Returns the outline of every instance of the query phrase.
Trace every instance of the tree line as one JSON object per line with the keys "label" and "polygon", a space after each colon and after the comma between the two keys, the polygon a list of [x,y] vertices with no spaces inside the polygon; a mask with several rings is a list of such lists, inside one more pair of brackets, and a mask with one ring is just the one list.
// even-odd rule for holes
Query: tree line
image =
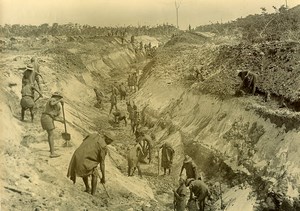
{"label": "tree line", "polygon": [[16,24],[8,25],[10,24],[0,25],[0,36],[4,37],[19,36],[27,37],[34,36],[36,37],[48,35],[56,36],[60,36],[64,35],[69,36],[83,35],[94,36],[124,36],[129,34],[137,36],[140,35],[171,35],[177,32],[178,30],[175,26],[168,24],[169,23],[153,26],[134,26],[112,27],[99,27],[87,25],[82,25],[75,23],[62,24],[54,23],[51,25],[46,23],[39,25],[26,25]]}

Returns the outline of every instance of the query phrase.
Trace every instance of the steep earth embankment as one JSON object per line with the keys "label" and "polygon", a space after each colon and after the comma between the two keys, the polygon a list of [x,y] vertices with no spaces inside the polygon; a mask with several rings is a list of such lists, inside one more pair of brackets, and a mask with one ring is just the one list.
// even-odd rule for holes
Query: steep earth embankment
{"label": "steep earth embankment", "polygon": [[[261,56],[249,50],[256,47],[242,46],[237,46],[233,43],[219,45],[201,38],[197,41],[188,42],[185,37],[195,36],[190,34],[182,34],[183,38],[178,37],[165,47],[149,65],[145,67],[141,83],[141,88],[136,96],[136,101],[141,105],[148,104],[146,112],[148,119],[158,117],[166,119],[164,127],[168,128],[168,134],[180,133],[180,141],[184,144],[185,153],[191,155],[197,163],[213,190],[218,192],[217,186],[220,181],[223,185],[224,194],[223,199],[227,210],[299,210],[300,159],[298,155],[299,143],[299,114],[287,108],[279,108],[276,99],[267,102],[259,95],[240,98],[234,97],[240,82],[236,70],[246,65],[249,69],[254,62],[253,69],[261,75],[258,79],[258,87],[262,90],[269,89],[275,96],[280,92],[286,97],[297,91],[300,87],[293,83],[298,78],[292,76],[299,71],[298,59],[299,52],[290,49],[298,49],[298,44],[290,46],[290,42],[273,44],[264,46],[264,68],[260,68]],[[196,80],[193,67],[199,66],[204,80],[200,81]],[[215,208],[221,203],[217,194],[213,201]],[[278,82],[292,85],[283,90],[284,85],[276,86]],[[290,58],[289,63],[283,61],[286,56]],[[180,164],[176,166],[176,171],[179,172]],[[268,53],[275,49],[277,49],[275,53]],[[294,70],[287,70],[291,65]],[[276,57],[281,58],[272,63]],[[271,63],[275,69],[270,68]],[[286,80],[282,80],[283,75]]]}

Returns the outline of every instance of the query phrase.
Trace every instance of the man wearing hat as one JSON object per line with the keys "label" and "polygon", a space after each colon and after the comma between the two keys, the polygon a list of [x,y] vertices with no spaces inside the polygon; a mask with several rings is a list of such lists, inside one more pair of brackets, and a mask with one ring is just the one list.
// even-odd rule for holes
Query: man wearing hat
{"label": "man wearing hat", "polygon": [[188,205],[189,203],[195,200],[196,200],[197,205],[199,210],[202,211],[204,211],[205,203],[205,199],[208,197],[210,200],[210,192],[208,187],[203,181],[199,179],[190,178],[186,180],[186,186],[189,187],[190,191],[190,196]]}
{"label": "man wearing hat", "polygon": [[31,114],[31,120],[33,123],[34,116],[33,111],[34,105],[35,107],[34,95],[34,91],[37,91],[40,95],[42,98],[42,95],[35,87],[30,84],[28,79],[25,79],[24,81],[24,85],[21,90],[22,98],[20,102],[21,108],[21,121],[24,121],[25,110],[29,109]]}
{"label": "man wearing hat", "polygon": [[34,71],[34,68],[32,64],[30,64],[26,66],[26,70],[23,73],[22,83],[22,87],[25,86],[25,81],[26,79],[30,81],[28,82],[33,85],[34,85],[35,81],[37,81],[39,88],[40,90],[40,87],[38,79],[37,79],[40,74]]}
{"label": "man wearing hat", "polygon": [[197,175],[197,167],[193,160],[192,159],[192,158],[187,155],[186,155],[184,159],[182,168],[181,169],[180,176],[182,176],[183,169],[187,170],[186,171],[186,175],[187,179],[192,178],[196,179],[198,178]]}
{"label": "man wearing hat", "polygon": [[43,129],[47,131],[48,135],[48,139],[50,150],[50,158],[53,158],[61,156],[59,155],[54,153],[54,142],[53,138],[55,125],[54,126],[54,121],[58,121],[64,124],[64,120],[60,119],[59,116],[61,112],[61,108],[59,104],[59,103],[64,104],[62,95],[58,92],[54,92],[53,94],[47,103],[46,103],[44,112],[42,113],[41,120],[41,124]]}
{"label": "man wearing hat", "polygon": [[[83,181],[85,185],[85,192],[91,193],[93,196],[96,192],[97,182],[97,177],[100,177],[97,168],[98,164],[100,164],[100,168],[102,176],[101,183],[104,184],[105,182],[105,157],[107,153],[107,147],[115,138],[113,133],[106,132],[102,135],[96,133],[88,135],[81,144],[76,150],[73,155],[70,162],[67,175],[73,181],[74,185],[76,181],[76,176],[82,177]],[[88,178],[90,176],[92,176],[91,183],[91,190],[90,188]]]}

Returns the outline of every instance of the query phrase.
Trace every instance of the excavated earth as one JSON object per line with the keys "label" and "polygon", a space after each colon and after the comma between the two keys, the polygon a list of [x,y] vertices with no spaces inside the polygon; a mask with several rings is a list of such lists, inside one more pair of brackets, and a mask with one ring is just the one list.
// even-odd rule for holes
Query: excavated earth
{"label": "excavated earth", "polygon": [[[80,41],[67,42],[65,38],[54,42],[33,41],[28,38],[2,49],[0,67],[3,75],[1,79],[1,177],[1,210],[173,210],[173,190],[176,186],[184,154],[189,154],[195,161],[204,180],[210,187],[212,194],[212,200],[208,201],[206,210],[299,210],[300,165],[299,148],[299,116],[298,111],[300,86],[299,81],[300,61],[299,42],[278,42],[255,45],[242,44],[235,40],[224,38],[210,38],[199,34],[183,33],[175,36],[163,46],[158,48],[154,58],[149,58],[144,51],[138,50],[128,42],[121,44],[120,38],[110,37],[84,38]],[[109,98],[112,83],[127,82],[128,73],[139,72],[139,90],[135,93],[130,93],[127,100],[134,100],[143,114],[142,124],[155,136],[152,163],[142,165],[143,179],[137,176],[127,177],[126,152],[135,142],[129,126],[115,124],[109,112]],[[74,184],[66,177],[68,165],[73,152],[87,134],[110,129],[118,137],[109,148],[106,164],[107,181],[105,187],[107,191],[99,183],[97,194],[92,196],[84,192],[84,184],[80,179]],[[56,123],[55,144],[61,157],[50,160],[46,132],[42,130],[39,119],[44,106],[53,91],[62,91],[65,101],[67,127],[72,139],[72,147],[64,147],[64,141],[60,135],[64,130],[63,124]],[[41,70],[44,80],[42,84],[43,98],[37,101],[34,122],[30,123],[28,112],[24,122],[20,122],[21,77],[25,66],[35,54],[40,60]],[[175,148],[174,168],[170,176],[158,175],[158,158],[157,149],[164,142],[170,142]],[[258,74],[258,93],[254,95],[235,96],[241,81],[237,75],[237,70],[250,70]],[[99,88],[105,95],[103,110],[94,107],[95,101],[93,87]],[[139,36],[136,41],[152,42],[152,46],[167,41],[168,37],[157,37]],[[195,78],[194,67],[200,69],[202,80]],[[126,112],[126,101],[120,101],[118,106]],[[268,91],[272,98],[265,103],[264,96]],[[282,108],[280,104],[283,98],[287,106]]]}

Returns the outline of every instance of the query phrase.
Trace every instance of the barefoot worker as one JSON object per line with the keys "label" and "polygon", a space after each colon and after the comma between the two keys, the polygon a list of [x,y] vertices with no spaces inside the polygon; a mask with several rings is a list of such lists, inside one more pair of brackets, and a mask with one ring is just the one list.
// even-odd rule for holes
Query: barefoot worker
{"label": "barefoot worker", "polygon": [[54,121],[58,121],[62,123],[64,123],[64,119],[63,121],[59,116],[61,112],[61,107],[58,103],[64,104],[62,95],[58,92],[55,92],[51,97],[47,103],[46,103],[44,112],[42,113],[41,120],[41,124],[43,129],[47,131],[50,150],[50,158],[53,158],[61,156],[59,155],[54,153],[54,130],[55,128]]}

